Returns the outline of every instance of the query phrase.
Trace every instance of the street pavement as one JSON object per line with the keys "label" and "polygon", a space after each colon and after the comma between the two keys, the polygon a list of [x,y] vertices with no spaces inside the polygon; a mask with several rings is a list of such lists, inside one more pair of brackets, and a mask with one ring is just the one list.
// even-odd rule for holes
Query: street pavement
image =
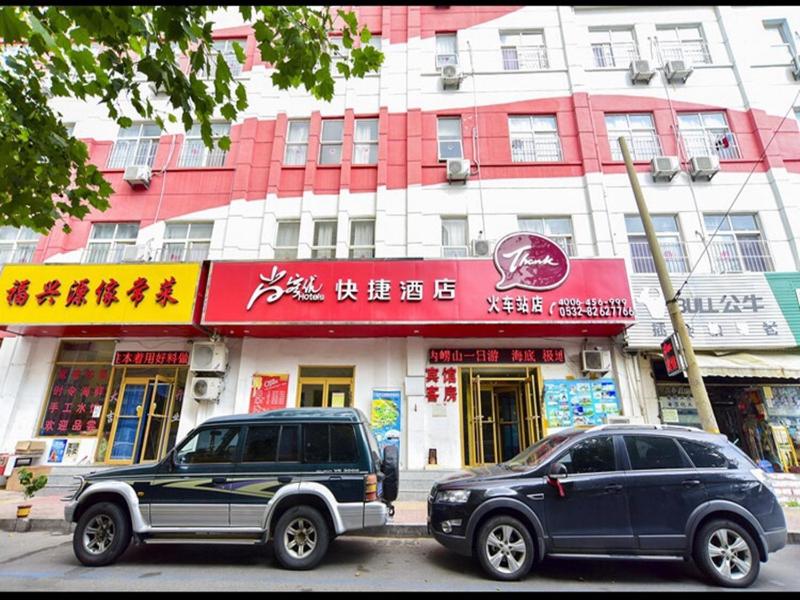
{"label": "street pavement", "polygon": [[[73,555],[70,536],[48,532],[10,533],[0,531],[0,589],[32,591],[94,590],[123,591],[133,590],[318,591],[583,591],[703,591],[720,589],[706,583],[691,563],[675,560],[545,559],[521,582],[497,582],[484,577],[477,562],[448,551],[430,538],[376,538],[343,536],[333,541],[323,562],[314,571],[296,572],[280,569],[275,563],[271,546],[173,545],[131,546],[116,564],[107,567],[91,568],[82,566]],[[800,592],[800,578],[796,572],[800,560],[800,545],[790,545],[771,556],[768,563],[762,564],[760,577],[749,590]]]}

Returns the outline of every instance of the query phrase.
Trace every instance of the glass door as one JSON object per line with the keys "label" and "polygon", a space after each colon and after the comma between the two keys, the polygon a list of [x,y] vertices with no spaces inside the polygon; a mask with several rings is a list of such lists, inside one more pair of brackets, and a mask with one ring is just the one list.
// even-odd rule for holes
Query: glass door
{"label": "glass door", "polygon": [[297,405],[301,407],[318,407],[322,408],[337,407],[351,407],[353,403],[353,390],[354,380],[352,367],[300,367]]}
{"label": "glass door", "polygon": [[110,438],[111,438],[106,462],[128,464],[133,461],[141,426],[148,393],[152,391],[151,380],[147,378],[131,378],[123,380],[120,392],[121,400],[118,405]]}
{"label": "glass door", "polygon": [[150,381],[148,387],[149,405],[146,409],[146,423],[144,430],[139,461],[145,462],[158,460],[170,413],[169,410],[174,380],[158,377]]}
{"label": "glass door", "polygon": [[498,451],[499,457],[498,462],[506,461],[518,454],[520,450],[522,428],[519,416],[522,411],[522,407],[520,403],[520,385],[506,387],[497,386],[493,388],[495,414],[497,415]]}

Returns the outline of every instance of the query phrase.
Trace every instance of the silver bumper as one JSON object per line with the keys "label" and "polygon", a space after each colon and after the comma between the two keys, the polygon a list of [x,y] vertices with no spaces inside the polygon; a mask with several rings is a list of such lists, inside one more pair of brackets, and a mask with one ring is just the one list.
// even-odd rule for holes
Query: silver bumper
{"label": "silver bumper", "polygon": [[69,523],[73,521],[73,516],[78,505],[78,503],[75,499],[67,503],[64,508],[64,515],[65,521]]}
{"label": "silver bumper", "polygon": [[388,521],[388,507],[382,502],[369,502],[364,504],[364,527],[380,527],[386,525]]}

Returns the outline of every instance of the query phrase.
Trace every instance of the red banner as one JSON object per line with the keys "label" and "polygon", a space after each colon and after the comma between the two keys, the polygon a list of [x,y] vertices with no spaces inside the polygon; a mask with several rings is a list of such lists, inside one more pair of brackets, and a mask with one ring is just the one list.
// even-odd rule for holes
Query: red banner
{"label": "red banner", "polygon": [[264,374],[256,373],[253,377],[251,388],[250,403],[249,413],[258,413],[277,409],[286,408],[288,391],[288,374]]}

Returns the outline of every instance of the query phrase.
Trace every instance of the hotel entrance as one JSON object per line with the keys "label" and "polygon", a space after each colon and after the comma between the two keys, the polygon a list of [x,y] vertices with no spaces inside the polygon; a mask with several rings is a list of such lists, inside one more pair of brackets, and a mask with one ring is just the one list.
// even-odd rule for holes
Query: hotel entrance
{"label": "hotel entrance", "polygon": [[538,368],[460,368],[460,376],[463,402],[464,462],[467,467],[502,462],[508,460],[543,436],[541,378]]}

